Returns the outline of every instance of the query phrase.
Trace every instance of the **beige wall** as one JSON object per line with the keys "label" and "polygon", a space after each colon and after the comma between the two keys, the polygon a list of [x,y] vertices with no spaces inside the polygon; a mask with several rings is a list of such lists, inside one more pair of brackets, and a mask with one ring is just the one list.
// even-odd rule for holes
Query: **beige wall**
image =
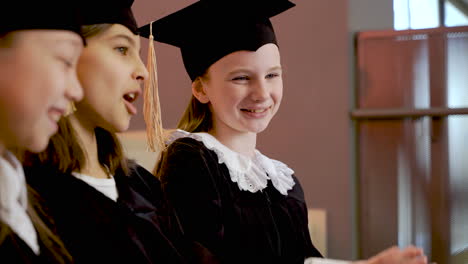
{"label": "beige wall", "polygon": [[[283,66],[285,70],[284,97],[281,109],[267,131],[260,135],[258,148],[266,155],[284,161],[294,169],[303,186],[309,207],[326,209],[327,214],[328,240],[327,251],[329,257],[349,259],[353,256],[352,249],[352,221],[350,183],[351,173],[350,124],[348,111],[350,107],[350,70],[348,10],[348,1],[296,0],[296,7],[272,19],[279,41]],[[190,96],[190,81],[184,70],[179,50],[167,45],[156,43],[160,82],[160,96],[162,101],[163,121],[166,127],[174,127],[185,108]],[[159,18],[194,2],[194,0],[135,0],[134,11],[140,25]],[[132,122],[131,130],[144,129],[142,114]],[[147,41],[143,41],[142,54],[146,58]]]}

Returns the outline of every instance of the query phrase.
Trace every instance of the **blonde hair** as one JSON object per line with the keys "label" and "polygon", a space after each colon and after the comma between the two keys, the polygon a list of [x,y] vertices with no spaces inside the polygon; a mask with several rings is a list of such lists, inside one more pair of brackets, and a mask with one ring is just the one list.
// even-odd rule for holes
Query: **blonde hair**
{"label": "blonde hair", "polygon": [[[177,126],[180,129],[190,132],[207,132],[213,129],[213,125],[212,114],[208,103],[201,103],[196,97],[192,95],[189,103]],[[202,80],[208,80],[208,75],[207,73],[202,76],[196,78],[193,84],[201,88]]]}
{"label": "blonde hair", "polygon": [[[207,132],[213,129],[213,125],[212,114],[208,103],[201,103],[193,94],[189,103],[177,126],[177,128],[193,133],[198,132]],[[166,149],[163,149],[160,153],[154,168],[151,173],[161,180],[160,169],[161,164],[165,163],[166,154]],[[206,73],[202,76],[197,78],[192,85],[199,86],[196,88],[201,88],[202,80],[207,80],[208,76]],[[164,139],[169,139],[172,132],[176,131],[167,129],[166,128],[164,135]]]}

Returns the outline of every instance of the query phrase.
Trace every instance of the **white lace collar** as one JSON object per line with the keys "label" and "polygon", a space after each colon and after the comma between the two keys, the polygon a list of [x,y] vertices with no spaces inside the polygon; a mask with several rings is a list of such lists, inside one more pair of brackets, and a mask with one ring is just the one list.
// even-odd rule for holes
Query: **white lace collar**
{"label": "white lace collar", "polygon": [[247,157],[228,148],[211,135],[207,133],[190,133],[179,129],[172,133],[168,143],[169,144],[178,139],[187,137],[192,138],[203,143],[209,149],[213,151],[217,154],[219,164],[225,164],[229,171],[232,182],[237,183],[239,188],[254,193],[262,190],[267,187],[268,180],[271,180],[273,185],[281,194],[286,195],[288,191],[292,189],[295,184],[292,176],[295,172],[282,162],[269,158],[262,154],[257,149],[253,158]]}

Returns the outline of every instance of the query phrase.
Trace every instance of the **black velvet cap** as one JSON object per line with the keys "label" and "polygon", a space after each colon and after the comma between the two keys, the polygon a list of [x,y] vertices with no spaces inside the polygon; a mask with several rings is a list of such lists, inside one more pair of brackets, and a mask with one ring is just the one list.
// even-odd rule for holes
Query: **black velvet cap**
{"label": "black velvet cap", "polygon": [[[296,5],[288,0],[201,0],[193,4],[152,23],[152,31],[154,40],[175,46],[180,48],[185,67],[192,81],[203,75],[210,66],[223,57],[233,52],[242,50],[255,51],[262,46],[269,43],[277,44],[275,33],[271,23],[270,18]],[[140,27],[140,35],[149,38],[150,24]]]}
{"label": "black velvet cap", "polygon": [[[138,27],[131,8],[134,0],[81,0],[80,4],[81,6],[81,11],[83,18],[83,25],[104,24],[102,23],[111,24],[120,24],[125,26],[129,29],[135,34],[138,34]],[[67,0],[62,1],[68,2]]]}
{"label": "black velvet cap", "polygon": [[2,11],[0,17],[0,36],[9,32],[18,30],[45,29],[69,30],[80,34],[80,28],[82,19],[79,13],[78,5],[78,1],[54,0],[35,0],[26,2],[18,0],[7,0],[2,2],[1,7]]}

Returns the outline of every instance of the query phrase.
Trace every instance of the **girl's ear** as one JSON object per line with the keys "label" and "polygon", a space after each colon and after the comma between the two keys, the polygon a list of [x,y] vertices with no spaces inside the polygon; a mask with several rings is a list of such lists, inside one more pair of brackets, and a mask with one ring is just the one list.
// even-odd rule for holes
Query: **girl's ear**
{"label": "girl's ear", "polygon": [[192,81],[192,93],[198,100],[199,101],[204,104],[208,103],[210,101],[208,96],[205,91],[205,85],[202,81],[201,78],[197,78],[193,83]]}

